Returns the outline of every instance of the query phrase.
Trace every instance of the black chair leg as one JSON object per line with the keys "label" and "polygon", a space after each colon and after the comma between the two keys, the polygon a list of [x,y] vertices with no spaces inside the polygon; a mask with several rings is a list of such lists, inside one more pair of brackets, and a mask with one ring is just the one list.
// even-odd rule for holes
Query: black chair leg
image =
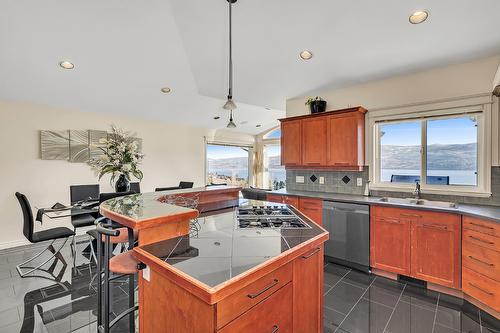
{"label": "black chair leg", "polygon": [[[130,274],[129,279],[129,291],[128,289],[129,297],[129,309],[134,308],[135,304],[135,291],[134,274]],[[127,229],[128,233],[128,251],[132,251],[134,246],[134,242],[135,242],[133,229],[129,228]],[[135,333],[135,319],[134,312],[133,312],[129,314],[129,332],[134,333]]]}
{"label": "black chair leg", "polygon": [[97,324],[98,328],[100,328],[102,324],[102,315],[103,311],[102,302],[103,297],[102,292],[102,266],[103,262],[102,255],[102,243],[100,239],[97,239],[97,254],[98,258],[97,263],[97,295],[98,303]]}

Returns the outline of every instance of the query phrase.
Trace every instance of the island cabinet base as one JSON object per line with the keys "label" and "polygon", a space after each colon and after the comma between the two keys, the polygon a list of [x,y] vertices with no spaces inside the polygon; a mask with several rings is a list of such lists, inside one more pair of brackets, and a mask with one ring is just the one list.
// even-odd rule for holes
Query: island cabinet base
{"label": "island cabinet base", "polygon": [[194,333],[215,332],[228,333],[232,332],[245,333],[263,332],[304,333],[323,333],[322,317],[323,299],[322,295],[323,277],[323,244],[318,246],[310,247],[292,260],[285,263],[274,270],[234,290],[229,286],[227,296],[211,304],[188,291],[182,283],[176,282],[160,271],[156,271],[154,265],[149,265],[149,280],[143,278],[144,270],[139,274],[139,303],[140,333],[173,332]]}

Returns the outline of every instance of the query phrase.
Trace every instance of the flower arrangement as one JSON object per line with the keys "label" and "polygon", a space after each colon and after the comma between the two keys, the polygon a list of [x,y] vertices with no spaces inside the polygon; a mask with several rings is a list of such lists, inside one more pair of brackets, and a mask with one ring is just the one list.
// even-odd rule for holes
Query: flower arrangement
{"label": "flower arrangement", "polygon": [[110,181],[112,185],[117,176],[124,175],[127,180],[130,180],[130,174],[140,180],[143,178],[143,172],[139,170],[139,166],[144,156],[139,150],[138,139],[131,134],[113,125],[107,139],[102,139],[98,141],[106,147],[99,147],[103,153],[101,156],[90,159],[88,163],[96,173],[100,179],[107,174],[111,174]]}
{"label": "flower arrangement", "polygon": [[308,98],[306,102],[305,103],[306,106],[308,106],[316,102],[323,101],[324,101],[321,97],[317,96],[313,98],[312,97]]}

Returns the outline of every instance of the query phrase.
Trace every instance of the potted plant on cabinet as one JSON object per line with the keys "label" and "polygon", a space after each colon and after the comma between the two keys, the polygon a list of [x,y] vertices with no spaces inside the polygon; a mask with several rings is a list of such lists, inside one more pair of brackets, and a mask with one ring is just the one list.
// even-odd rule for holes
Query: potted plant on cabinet
{"label": "potted plant on cabinet", "polygon": [[326,110],[327,102],[322,99],[321,97],[317,96],[313,98],[309,98],[306,102],[305,105],[310,107],[311,114],[313,114],[323,112]]}
{"label": "potted plant on cabinet", "polygon": [[139,150],[138,139],[127,132],[112,125],[111,131],[108,135],[107,139],[102,139],[100,143],[106,144],[104,148],[100,148],[103,153],[101,156],[90,159],[88,163],[98,174],[99,180],[106,174],[111,174],[110,182],[113,185],[117,176],[115,187],[116,192],[128,192],[130,189],[130,176],[132,175],[139,180],[143,179],[143,172],[138,168],[144,156]]}

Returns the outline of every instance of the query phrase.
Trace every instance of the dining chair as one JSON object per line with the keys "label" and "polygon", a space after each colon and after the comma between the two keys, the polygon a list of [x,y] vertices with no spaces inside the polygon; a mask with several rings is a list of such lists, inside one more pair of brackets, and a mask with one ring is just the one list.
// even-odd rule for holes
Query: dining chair
{"label": "dining chair", "polygon": [[[80,202],[90,200],[99,200],[99,193],[100,189],[99,184],[90,184],[86,185],[70,185],[70,201],[72,206]],[[94,221],[98,216],[97,212],[96,214],[84,214],[71,217],[71,223],[73,227],[75,235],[72,240],[72,251],[74,258],[76,255],[76,241],[75,237],[78,228],[88,227],[94,225]]]}
{"label": "dining chair", "polygon": [[[74,231],[65,227],[57,227],[36,232],[34,232],[34,222],[33,213],[31,209],[31,206],[26,196],[22,193],[16,192],[15,195],[19,202],[22,210],[23,218],[23,233],[29,242],[33,244],[48,241],[52,242],[42,251],[31,258],[16,266],[17,271],[22,278],[31,273],[39,269],[44,265],[57,256],[62,261],[66,263],[60,252],[66,243],[70,236],[74,236]],[[53,254],[49,258],[40,264],[34,267],[25,265],[44,254],[47,250]],[[53,245],[57,239],[64,239],[64,240],[60,247],[56,250]],[[23,272],[23,269],[27,269],[28,270]]]}

